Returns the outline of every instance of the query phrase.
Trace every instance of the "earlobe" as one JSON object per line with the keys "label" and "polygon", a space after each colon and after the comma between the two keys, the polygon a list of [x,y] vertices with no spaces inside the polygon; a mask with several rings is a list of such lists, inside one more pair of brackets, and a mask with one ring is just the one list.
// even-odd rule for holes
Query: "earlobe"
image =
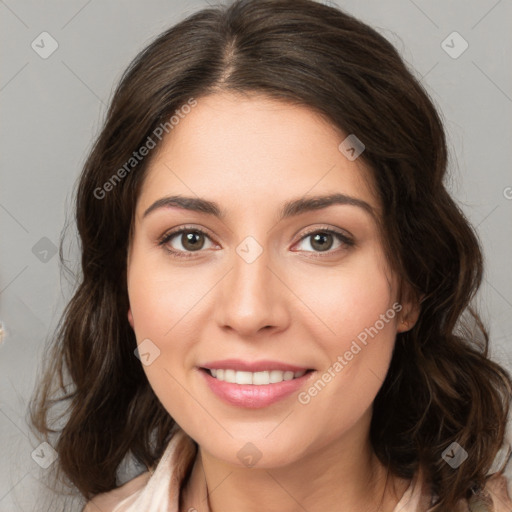
{"label": "earlobe", "polygon": [[128,320],[133,330],[134,327],[133,316],[130,308],[128,311]]}
{"label": "earlobe", "polygon": [[397,328],[397,332],[404,332],[408,331],[413,328],[417,321],[421,310],[421,302],[423,301],[424,295],[422,295],[418,298],[410,299],[405,305],[400,316]]}

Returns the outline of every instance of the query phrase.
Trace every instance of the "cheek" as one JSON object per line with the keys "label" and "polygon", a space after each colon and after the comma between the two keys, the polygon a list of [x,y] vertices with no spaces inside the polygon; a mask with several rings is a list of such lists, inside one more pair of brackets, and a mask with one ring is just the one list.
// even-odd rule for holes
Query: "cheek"
{"label": "cheek", "polygon": [[184,282],[183,276],[178,271],[171,279],[168,272],[161,272],[161,265],[151,265],[146,254],[138,254],[135,250],[128,272],[128,289],[130,305],[134,320],[134,329],[140,354],[150,353],[150,361],[144,364],[144,356],[141,357],[142,366],[152,389],[168,413],[179,423],[198,416],[199,412],[194,401],[190,399],[190,395],[183,390],[187,387],[185,371],[186,363],[190,356],[190,342],[194,339],[193,335],[183,335],[183,327],[186,323],[186,316],[198,300],[199,291],[189,282]]}
{"label": "cheek", "polygon": [[[394,287],[390,279],[391,274],[379,249],[372,247],[347,259],[346,264],[333,268],[317,268],[307,273],[297,273],[294,277],[294,290],[304,301],[314,316],[314,325],[318,324],[317,339],[327,340],[328,349],[337,351],[343,348],[359,335],[378,322],[377,327],[384,337],[394,337],[394,331],[396,311],[394,307]],[[380,317],[388,313],[383,325]]]}
{"label": "cheek", "polygon": [[[143,368],[154,390],[173,380],[170,375],[176,375],[178,366],[182,361],[187,348],[183,343],[174,343],[175,335],[180,326],[180,321],[191,307],[194,297],[183,293],[183,285],[179,272],[172,276],[162,268],[162,263],[155,260],[150,253],[135,245],[132,252],[127,274],[128,291],[130,306],[133,317],[133,327],[140,352],[144,349],[151,354],[151,364],[144,364]],[[189,290],[194,290],[193,285]]]}
{"label": "cheek", "polygon": [[176,269],[171,271],[161,254],[151,254],[135,247],[128,271],[128,290],[131,310],[134,318],[134,329],[138,340],[153,337],[162,344],[167,344],[172,341],[173,334],[187,323],[188,316],[193,313],[194,308],[207,293],[211,285],[201,271],[190,268]]}
{"label": "cheek", "polygon": [[[303,294],[315,315],[311,322],[314,337],[324,354],[324,365],[318,376],[326,385],[320,382],[311,392],[311,396],[322,395],[314,407],[327,408],[324,412],[331,414],[334,421],[346,422],[352,413],[354,421],[372,402],[386,375],[395,345],[397,316],[402,307],[395,300],[392,276],[380,252],[376,249],[361,253],[348,264],[323,277],[320,272],[301,283]],[[343,396],[343,405],[328,412],[333,403],[338,403]],[[314,276],[316,287],[312,286]]]}

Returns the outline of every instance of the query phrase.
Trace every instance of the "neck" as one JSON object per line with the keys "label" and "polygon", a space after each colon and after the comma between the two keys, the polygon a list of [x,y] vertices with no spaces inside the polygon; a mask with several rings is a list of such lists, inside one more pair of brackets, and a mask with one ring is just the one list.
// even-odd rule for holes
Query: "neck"
{"label": "neck", "polygon": [[180,511],[194,509],[200,512],[233,512],[241,510],[245,512],[259,512],[263,508],[268,512],[295,512],[302,509],[309,512],[340,511],[379,512],[392,512],[410,482],[392,477],[374,454],[368,438],[363,440],[355,433],[326,445],[307,455],[284,466],[265,468],[243,468],[223,462],[200,448],[189,478],[182,491]]}

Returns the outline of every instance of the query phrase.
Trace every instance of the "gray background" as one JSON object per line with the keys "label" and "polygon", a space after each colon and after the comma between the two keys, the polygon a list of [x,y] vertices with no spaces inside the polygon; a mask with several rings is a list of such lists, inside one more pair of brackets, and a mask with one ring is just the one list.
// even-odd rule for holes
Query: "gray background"
{"label": "gray background", "polygon": [[[133,57],[161,31],[208,4],[204,1],[155,0],[134,2],[95,0],[38,1],[34,0],[0,0],[0,33],[2,52],[0,72],[1,132],[0,243],[0,317],[6,334],[0,348],[0,512],[41,510],[38,494],[44,492],[39,481],[44,471],[30,454],[42,453],[25,424],[26,405],[34,384],[35,374],[47,340],[71,291],[68,283],[60,275],[56,250],[64,223],[73,217],[71,206],[73,188],[94,136],[98,133],[115,84]],[[477,300],[491,331],[491,357],[512,369],[512,275],[510,268],[512,241],[512,69],[509,62],[512,51],[512,2],[508,0],[454,1],[398,0],[378,1],[339,0],[336,4],[374,27],[394,44],[427,89],[443,116],[449,144],[452,176],[448,186],[479,233],[486,256],[485,281]],[[442,42],[455,30],[469,43],[467,50],[455,59],[444,50],[448,44],[453,52],[460,52],[462,42],[452,35],[442,47]],[[47,32],[59,43],[56,51],[45,59],[30,46],[34,40],[40,53],[51,49],[51,41],[40,33]],[[76,267],[77,251],[72,242],[67,256]],[[72,239],[75,231],[71,228],[67,237]]]}

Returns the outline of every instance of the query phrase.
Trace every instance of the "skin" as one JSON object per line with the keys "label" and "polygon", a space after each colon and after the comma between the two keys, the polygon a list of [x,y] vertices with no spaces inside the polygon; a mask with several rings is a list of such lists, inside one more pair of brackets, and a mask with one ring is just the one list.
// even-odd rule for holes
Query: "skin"
{"label": "skin", "polygon": [[[382,499],[382,510],[391,512],[410,482],[389,476],[371,449],[369,431],[373,402],[387,372],[397,333],[412,328],[418,316],[418,302],[402,303],[402,310],[306,405],[299,403],[295,394],[265,408],[248,409],[227,404],[211,392],[197,368],[208,361],[232,358],[247,360],[270,359],[315,369],[301,391],[307,390],[349,348],[360,332],[371,326],[398,301],[398,280],[388,267],[375,219],[363,209],[352,205],[334,205],[277,222],[278,214],[285,200],[339,192],[367,201],[379,216],[381,205],[372,190],[370,176],[359,158],[350,162],[337,148],[346,135],[308,107],[291,105],[256,95],[247,96],[219,93],[198,99],[198,105],[174,127],[152,159],[137,203],[133,237],[129,244],[128,265],[129,320],[139,344],[148,337],[161,353],[145,370],[152,388],[170,415],[200,446],[191,476],[182,492],[183,510],[243,511],[293,512],[302,507],[309,512],[332,510],[376,511]],[[208,231],[200,251],[188,250],[189,259],[172,256],[157,240],[172,229],[187,226]],[[160,198],[170,195],[196,196],[217,202],[226,212],[225,219],[174,207],[160,208],[143,217],[145,210]],[[352,248],[333,236],[330,248],[323,253],[305,231],[313,228],[338,230],[356,241]],[[264,252],[249,264],[235,250],[247,236],[253,236]],[[263,454],[255,466],[246,468],[236,455],[250,441]],[[187,253],[182,235],[176,235],[166,246]],[[198,500],[206,484],[211,491],[208,502]]]}

